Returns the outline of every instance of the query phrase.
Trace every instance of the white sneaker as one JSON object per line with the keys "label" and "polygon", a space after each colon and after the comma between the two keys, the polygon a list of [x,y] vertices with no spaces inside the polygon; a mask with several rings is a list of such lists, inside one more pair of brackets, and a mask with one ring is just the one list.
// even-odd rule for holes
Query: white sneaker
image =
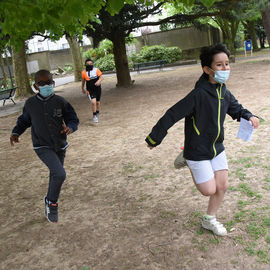
{"label": "white sneaker", "polygon": [[98,118],[95,114],[93,117],[93,121],[94,123],[98,123]]}
{"label": "white sneaker", "polygon": [[187,164],[185,158],[183,156],[183,150],[177,157],[174,162],[174,167],[177,169],[179,169],[186,166]]}
{"label": "white sneaker", "polygon": [[227,235],[227,231],[225,227],[221,223],[216,220],[216,217],[208,218],[205,216],[203,216],[202,223],[201,223],[203,228],[208,229],[206,230],[211,230],[214,234],[219,236],[223,236]]}

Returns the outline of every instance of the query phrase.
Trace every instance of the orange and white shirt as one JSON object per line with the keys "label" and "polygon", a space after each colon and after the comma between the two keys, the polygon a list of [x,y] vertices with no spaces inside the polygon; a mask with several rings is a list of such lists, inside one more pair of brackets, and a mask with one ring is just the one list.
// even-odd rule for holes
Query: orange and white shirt
{"label": "orange and white shirt", "polygon": [[102,73],[99,69],[94,67],[91,71],[89,71],[83,70],[82,73],[82,79],[86,80],[87,81],[97,79],[102,75]]}

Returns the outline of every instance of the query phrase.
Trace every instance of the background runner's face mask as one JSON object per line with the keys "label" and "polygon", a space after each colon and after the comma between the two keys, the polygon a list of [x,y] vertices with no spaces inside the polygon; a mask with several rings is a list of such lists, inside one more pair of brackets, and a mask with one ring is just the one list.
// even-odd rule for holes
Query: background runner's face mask
{"label": "background runner's face mask", "polygon": [[93,70],[93,65],[86,65],[86,70],[89,71]]}

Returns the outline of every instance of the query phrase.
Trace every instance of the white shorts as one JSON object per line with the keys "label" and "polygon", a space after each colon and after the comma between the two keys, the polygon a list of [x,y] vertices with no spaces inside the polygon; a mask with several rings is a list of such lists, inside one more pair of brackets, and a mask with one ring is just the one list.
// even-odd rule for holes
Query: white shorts
{"label": "white shorts", "polygon": [[228,170],[228,165],[225,150],[211,160],[204,160],[200,161],[186,160],[188,166],[191,171],[193,176],[196,183],[196,184],[200,184],[206,182],[210,180],[214,177],[214,173],[215,171],[224,170]]}

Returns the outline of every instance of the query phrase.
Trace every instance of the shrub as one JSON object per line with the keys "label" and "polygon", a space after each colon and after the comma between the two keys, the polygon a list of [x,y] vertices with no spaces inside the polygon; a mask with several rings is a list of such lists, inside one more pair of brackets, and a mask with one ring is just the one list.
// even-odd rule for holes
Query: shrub
{"label": "shrub", "polygon": [[141,49],[140,54],[144,60],[144,61],[148,62],[146,61],[164,60],[167,62],[168,62],[166,49],[165,46],[159,45],[156,45],[152,46],[146,46]]}
{"label": "shrub", "polygon": [[160,60],[165,60],[167,64],[168,63],[171,63],[176,61],[180,59],[181,57],[181,49],[178,47],[166,47],[163,45],[156,45],[152,46],[145,46],[141,49],[140,53],[132,55],[132,59],[134,63],[146,62]]}
{"label": "shrub", "polygon": [[[3,79],[1,80],[0,81],[0,90],[9,89],[7,88],[12,88],[12,86],[11,79],[9,78],[7,78],[7,87],[5,87],[5,83]],[[14,81],[14,78],[13,79]]]}
{"label": "shrub", "polygon": [[69,72],[73,71],[73,65],[71,64],[65,64],[65,65],[63,69],[64,71]]}
{"label": "shrub", "polygon": [[105,39],[101,41],[99,46],[98,48],[94,48],[90,49],[83,53],[83,57],[86,59],[89,58],[93,60],[94,62],[101,58],[105,57],[106,54],[111,54],[113,51],[113,44],[110,40],[106,39]]}
{"label": "shrub", "polygon": [[95,61],[95,66],[99,68],[102,71],[114,70],[115,68],[114,59],[114,55],[112,54],[108,54],[104,56],[105,57],[99,58],[99,59]]}
{"label": "shrub", "polygon": [[93,61],[97,61],[96,60],[105,56],[105,54],[104,50],[103,50],[99,48],[94,48],[96,49],[90,49],[83,53],[83,57],[86,59],[89,58],[93,60]]}
{"label": "shrub", "polygon": [[166,47],[168,56],[170,62],[168,63],[171,63],[177,61],[181,58],[181,49],[178,47],[168,47],[167,49]]}
{"label": "shrub", "polygon": [[98,48],[105,53],[104,54],[103,56],[105,56],[105,54],[112,54],[113,52],[113,45],[112,41],[108,40],[109,39],[105,39],[101,41]]}

